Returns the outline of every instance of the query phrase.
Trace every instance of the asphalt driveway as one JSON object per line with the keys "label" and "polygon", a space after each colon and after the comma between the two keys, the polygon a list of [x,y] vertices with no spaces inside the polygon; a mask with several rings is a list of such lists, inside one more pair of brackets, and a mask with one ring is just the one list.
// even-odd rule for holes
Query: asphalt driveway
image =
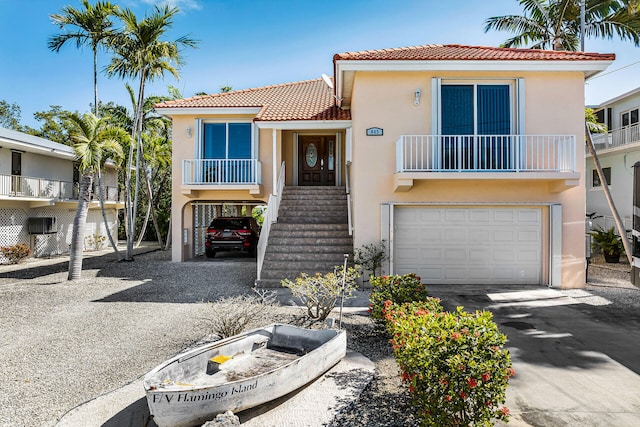
{"label": "asphalt driveway", "polygon": [[506,404],[513,416],[509,426],[640,426],[640,290],[630,287],[621,288],[590,286],[585,290],[564,291],[535,287],[494,287],[490,288],[474,286],[450,287],[431,286],[431,294],[442,298],[445,308],[452,309],[461,304],[466,310],[487,309],[494,313],[494,319],[508,338],[507,347],[511,353],[516,375],[510,382]]}

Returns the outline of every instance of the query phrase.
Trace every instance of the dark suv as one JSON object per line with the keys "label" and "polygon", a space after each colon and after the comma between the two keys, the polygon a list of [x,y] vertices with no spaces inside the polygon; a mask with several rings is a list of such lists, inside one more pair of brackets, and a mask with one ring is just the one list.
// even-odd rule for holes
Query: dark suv
{"label": "dark suv", "polygon": [[246,252],[251,256],[255,256],[259,237],[259,227],[255,219],[251,217],[221,217],[213,220],[209,226],[206,233],[205,250],[206,256],[211,258],[215,256],[217,252],[226,251],[241,251]]}

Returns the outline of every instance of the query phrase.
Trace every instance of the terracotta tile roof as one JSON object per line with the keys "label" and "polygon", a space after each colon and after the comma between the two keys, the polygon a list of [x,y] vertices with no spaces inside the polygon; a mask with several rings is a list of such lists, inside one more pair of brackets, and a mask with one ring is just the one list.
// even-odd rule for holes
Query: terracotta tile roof
{"label": "terracotta tile roof", "polygon": [[561,51],[554,51],[530,49],[499,48],[495,47],[469,46],[453,44],[449,45],[433,44],[409,47],[341,53],[333,55],[334,61],[343,60],[434,60],[462,61],[485,60],[492,60],[497,61],[506,60],[535,61],[539,60],[550,61],[615,60],[615,54],[607,54]]}
{"label": "terracotta tile roof", "polygon": [[255,121],[286,121],[309,120],[350,120],[350,111],[341,109],[334,104],[333,89],[329,89],[322,79],[311,80],[235,91],[223,93],[199,96],[156,104],[156,108],[206,108],[257,107],[262,109],[256,117]]}

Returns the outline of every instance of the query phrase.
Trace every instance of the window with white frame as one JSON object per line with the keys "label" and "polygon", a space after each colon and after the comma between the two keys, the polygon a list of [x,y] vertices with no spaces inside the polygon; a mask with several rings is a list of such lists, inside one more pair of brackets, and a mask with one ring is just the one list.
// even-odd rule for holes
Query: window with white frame
{"label": "window with white frame", "polygon": [[251,122],[203,122],[201,129],[201,135],[200,156],[202,164],[202,178],[205,183],[221,183],[232,184],[255,183],[257,179],[256,162],[254,157],[253,126]]}
{"label": "window with white frame", "polygon": [[640,109],[636,108],[621,113],[621,123],[622,127],[632,126],[633,125],[638,123],[639,121],[639,110]]}
{"label": "window with white frame", "polygon": [[203,126],[202,149],[202,158],[207,159],[251,159],[252,149],[252,124],[244,122],[238,123],[231,122],[213,123],[204,122]]}
{"label": "window with white frame", "polygon": [[[592,187],[594,188],[601,187],[602,185],[600,178],[596,169],[592,169]],[[608,186],[612,185],[611,184],[611,167],[604,167],[603,169],[602,167],[603,174]]]}

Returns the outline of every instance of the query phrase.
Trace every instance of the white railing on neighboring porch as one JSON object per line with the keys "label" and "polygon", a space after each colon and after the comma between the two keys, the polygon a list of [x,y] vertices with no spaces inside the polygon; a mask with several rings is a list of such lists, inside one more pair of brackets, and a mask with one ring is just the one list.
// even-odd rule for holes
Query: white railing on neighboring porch
{"label": "white railing on neighboring porch", "polygon": [[16,175],[10,175],[0,174],[0,195],[23,197],[43,198],[52,199],[70,199],[74,198],[74,184],[69,181],[62,181]]}
{"label": "white railing on neighboring porch", "polygon": [[183,171],[182,184],[206,184],[215,185],[238,184],[260,184],[260,163],[255,159],[185,159],[183,162]]}
{"label": "white railing on neighboring porch", "polygon": [[525,172],[536,171],[559,172],[576,170],[576,140],[574,135],[402,135],[396,143],[396,172],[403,172]]}
{"label": "white railing on neighboring porch", "polygon": [[640,123],[622,128],[612,130],[607,133],[592,133],[592,139],[596,150],[602,150],[614,148],[638,142],[640,142]]}
{"label": "white railing on neighboring porch", "polygon": [[266,215],[263,222],[257,247],[257,280],[260,280],[261,276],[261,272],[270,231],[271,225],[277,222],[278,216],[278,212],[285,181],[285,163],[282,162],[278,177],[276,190],[274,188],[274,193],[269,196],[268,204],[266,210]]}

